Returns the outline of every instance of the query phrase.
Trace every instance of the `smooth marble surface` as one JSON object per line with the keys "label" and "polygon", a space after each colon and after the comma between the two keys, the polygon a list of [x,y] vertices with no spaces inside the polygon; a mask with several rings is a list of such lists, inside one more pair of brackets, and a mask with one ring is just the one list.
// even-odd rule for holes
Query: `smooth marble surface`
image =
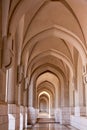
{"label": "smooth marble surface", "polygon": [[79,130],[71,126],[67,125],[62,125],[55,123],[48,123],[50,124],[46,123],[48,124],[44,123],[46,124],[42,123],[44,124],[35,124],[34,126],[30,127],[30,126],[26,129],[23,130]]}

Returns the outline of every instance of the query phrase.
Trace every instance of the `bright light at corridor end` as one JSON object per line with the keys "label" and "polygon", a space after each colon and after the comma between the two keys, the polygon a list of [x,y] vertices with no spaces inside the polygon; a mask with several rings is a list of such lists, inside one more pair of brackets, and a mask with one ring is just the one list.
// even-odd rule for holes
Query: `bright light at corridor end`
{"label": "bright light at corridor end", "polygon": [[43,91],[39,94],[38,98],[39,97],[44,94],[46,94],[48,96],[49,100],[49,119],[50,117],[50,96],[48,92],[44,91]]}
{"label": "bright light at corridor end", "polygon": [[48,94],[46,91],[42,91],[39,95],[39,97],[43,94],[45,94],[50,98],[49,92]]}

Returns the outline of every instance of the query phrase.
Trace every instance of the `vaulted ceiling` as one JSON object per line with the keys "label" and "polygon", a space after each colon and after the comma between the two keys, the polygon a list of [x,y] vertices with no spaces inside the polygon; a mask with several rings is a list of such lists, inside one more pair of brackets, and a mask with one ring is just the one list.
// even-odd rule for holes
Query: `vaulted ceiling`
{"label": "vaulted ceiling", "polygon": [[[36,82],[37,90],[40,91],[40,86],[42,86],[41,83],[44,84],[43,90],[46,88],[47,82],[51,83],[53,87],[54,86],[61,86],[61,82],[64,82],[69,83],[71,77],[72,81],[73,79],[76,75],[78,60],[80,59],[81,62],[84,66],[86,62],[87,48],[87,16],[86,18],[87,12],[87,1],[85,0],[31,0],[10,0],[9,3],[9,14],[7,22],[8,26],[7,30],[9,35],[10,33],[16,40],[15,39],[18,49],[18,64],[23,64],[25,73],[25,77],[27,76],[31,79]],[[49,87],[50,86],[48,83],[47,92],[49,89],[49,94],[51,90]],[[3,31],[4,33],[5,31],[5,27],[4,27]],[[2,23],[5,24],[6,20]]]}

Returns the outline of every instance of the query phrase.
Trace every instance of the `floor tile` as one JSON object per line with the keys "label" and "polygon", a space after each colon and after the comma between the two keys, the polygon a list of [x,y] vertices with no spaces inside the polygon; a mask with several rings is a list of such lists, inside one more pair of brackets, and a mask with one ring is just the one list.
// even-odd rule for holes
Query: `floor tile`
{"label": "floor tile", "polygon": [[35,126],[29,127],[26,129],[23,130],[79,130],[69,125],[62,125],[55,123],[49,123],[45,124],[47,123],[43,123],[41,124],[37,124],[33,125]]}

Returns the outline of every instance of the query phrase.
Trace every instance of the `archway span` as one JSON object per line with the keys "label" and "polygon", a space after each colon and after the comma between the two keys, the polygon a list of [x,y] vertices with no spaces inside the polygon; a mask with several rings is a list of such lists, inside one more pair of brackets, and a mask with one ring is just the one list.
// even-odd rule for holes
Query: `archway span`
{"label": "archway span", "polygon": [[45,56],[49,56],[47,55],[52,56],[50,55],[54,56],[54,58],[62,59],[64,62],[64,64],[65,62],[68,67],[70,71],[71,75],[72,78],[74,73],[74,68],[72,62],[71,63],[70,59],[60,52],[52,50],[49,50],[43,53],[38,55],[39,56],[34,57],[34,58],[28,66],[29,67],[30,66],[34,66],[32,65],[36,63],[34,62],[38,63],[37,62],[41,60],[39,59],[41,59]]}
{"label": "archway span", "polygon": [[[8,25],[8,32],[12,34],[14,36],[15,33],[17,28],[18,23],[23,15],[28,11],[29,11],[29,8],[31,12],[31,8],[33,5],[32,4],[32,0],[30,0],[30,4],[29,5],[29,0],[20,0],[14,9],[10,17]],[[38,0],[38,4],[36,3],[34,4],[38,5],[37,9],[34,13],[44,4],[44,2],[48,1],[46,0],[42,0],[44,1]]]}
{"label": "archway span", "polygon": [[[11,15],[9,20],[9,24],[7,25],[10,25],[9,32],[13,34],[13,31],[15,33],[17,26],[18,23],[20,19],[29,9],[30,8],[31,10],[30,6],[31,7],[32,2],[31,0],[29,5],[28,3],[30,2],[27,0],[22,0],[21,2],[20,0],[14,9]],[[66,0],[61,2],[60,0],[57,1],[60,2],[66,7],[75,18],[80,28],[83,35],[84,38],[84,36],[83,31],[80,23],[78,19],[78,18],[73,10],[70,5]],[[42,8],[44,5],[45,4],[48,2],[53,1],[51,0],[46,0],[40,1],[38,0],[38,5],[37,3],[38,6],[34,13],[33,12],[32,18],[28,26],[28,29],[31,22],[37,13],[39,12],[40,8]],[[27,30],[26,31],[27,33]]]}
{"label": "archway span", "polygon": [[[70,46],[71,48],[72,46],[68,43],[67,43],[63,40],[57,37],[51,36],[52,37],[48,37],[44,39],[43,39],[40,41],[39,41],[35,44],[32,46],[32,44],[28,53],[28,57],[27,62],[28,63],[36,56],[40,53],[41,53],[48,50],[53,50],[58,51],[64,54],[65,55],[73,62],[73,56],[71,50]],[[26,59],[22,57],[22,60],[23,63],[26,61],[24,60],[23,59]],[[39,49],[37,48],[41,48],[41,52],[40,50],[38,51],[34,51],[37,50]],[[65,46],[62,48],[60,47]]]}
{"label": "archway span", "polygon": [[50,96],[48,92],[44,91],[40,92],[38,96],[40,96],[44,94],[48,96],[49,97]]}
{"label": "archway span", "polygon": [[[43,73],[37,77],[36,86],[37,88],[38,85],[46,80],[49,82],[51,82],[55,87],[58,86],[59,82],[59,79],[55,76],[56,75],[51,72],[47,72],[49,71]],[[52,80],[53,80],[53,81],[52,82]]]}
{"label": "archway span", "polygon": [[[31,74],[30,83],[32,79],[36,81],[37,79],[42,74],[46,72],[50,72],[50,73],[53,73],[59,79],[59,77],[61,77],[62,76],[64,78],[64,81],[66,81],[66,77],[65,74],[62,72],[62,70],[57,67],[55,67],[53,68],[53,66],[51,64],[48,64],[48,65],[42,65],[37,68],[32,72],[32,74]],[[60,76],[60,75],[62,75]]]}
{"label": "archway span", "polygon": [[[52,93],[53,90],[53,94],[55,92],[54,87],[54,86],[51,82],[47,81],[47,79],[39,84],[38,85],[37,87],[38,91],[41,89],[43,84],[45,83],[48,87],[49,91],[50,89]],[[45,89],[45,85],[43,88]],[[41,87],[40,88],[40,86],[41,86]],[[51,86],[51,87],[50,88],[50,86]]]}
{"label": "archway span", "polygon": [[[70,23],[72,23],[72,21],[75,23],[76,23],[76,27],[78,27],[81,35],[79,36],[80,39],[82,37],[82,41],[83,41],[83,43],[85,43],[85,38],[84,37],[83,31],[79,21],[75,14],[72,8],[69,6],[68,1],[66,1],[64,0],[64,1],[58,0],[58,1],[52,1],[52,0],[47,1],[45,3],[47,3],[42,5],[42,7],[39,8],[39,10],[35,13],[35,15],[32,17],[31,21],[29,19],[28,22],[29,24],[27,26],[26,32],[24,38],[25,41],[24,42],[26,42],[26,40],[29,36],[28,36],[29,29],[32,30],[32,26],[34,26],[34,24],[33,25],[34,21],[38,18],[38,16],[42,17],[41,16],[44,16],[44,20],[46,16],[41,12],[46,11],[46,6],[48,10],[50,4],[54,5],[55,3],[54,10],[52,10],[53,6],[52,7],[51,10],[52,10],[52,13],[55,12],[54,10],[56,10],[56,12],[58,12],[59,8],[58,8],[58,10],[56,10],[56,6],[61,5],[61,9],[63,7],[63,9],[65,9],[64,12],[62,11],[62,12],[60,11],[59,12],[63,13],[64,14],[65,12],[68,12],[68,13],[66,13],[66,18],[69,12],[69,15],[68,18],[67,18],[64,21],[66,20],[67,21],[67,19],[70,19],[68,21],[71,20],[73,18],[73,20],[71,21],[71,22],[68,22],[68,26],[67,27],[64,26],[66,28],[70,27],[71,24]],[[62,16],[60,14],[57,13],[58,15],[56,15],[56,21],[58,20],[59,21],[58,18],[61,19],[61,18],[59,18],[59,16]],[[46,12],[46,14],[48,15],[48,18],[50,14],[50,12],[49,13]],[[34,30],[38,27],[34,27]],[[54,22],[54,23],[58,24],[57,22]],[[60,26],[62,22],[59,23]],[[41,16],[40,16],[40,13],[42,13]],[[72,30],[71,32],[73,32],[73,30],[71,29],[70,30]],[[75,34],[78,36],[78,33]],[[73,28],[75,33],[75,29]],[[54,15],[55,16],[56,13]],[[71,18],[69,16],[71,16]],[[52,20],[53,22],[54,20]],[[40,18],[43,19],[43,18]],[[47,21],[49,21],[47,20]],[[61,20],[61,21],[63,21]],[[67,10],[67,11],[66,11]],[[58,16],[58,17],[57,16]],[[49,18],[48,19],[49,19]],[[54,18],[55,19],[55,18]],[[39,21],[38,21],[39,22]],[[75,21],[75,22],[74,21]],[[41,22],[40,22],[41,23]],[[46,23],[47,23],[47,22]],[[39,26],[40,27],[40,26]],[[39,29],[39,28],[38,29]],[[37,32],[36,32],[37,33]],[[31,36],[30,37],[31,37]]]}
{"label": "archway span", "polygon": [[[44,67],[47,66],[47,67],[50,66],[60,71],[62,73],[60,74],[65,74],[66,77],[66,75],[65,71],[66,73],[65,68],[63,61],[59,60],[60,59],[55,59],[55,57],[51,55],[50,57],[48,56],[45,57],[45,56],[38,61],[34,63],[36,64],[31,64],[27,70],[27,74],[25,74],[28,75],[29,74],[30,76],[33,72],[34,73],[35,70],[42,66]],[[56,63],[55,65],[55,62],[51,62],[54,60],[58,60]],[[50,59],[51,57],[51,61]],[[49,60],[48,61],[48,59],[49,59]]]}
{"label": "archway span", "polygon": [[81,58],[84,65],[86,62],[86,57],[87,53],[86,55],[86,49],[81,40],[74,34],[68,30],[58,25],[52,25],[54,26],[47,28],[49,29],[43,30],[41,31],[43,32],[40,32],[27,41],[26,45],[23,47],[22,54],[23,56],[24,51],[29,50],[29,46],[32,45],[32,46],[40,40],[44,39],[50,36],[52,36],[60,38],[66,41],[67,41],[77,49],[81,56]]}

